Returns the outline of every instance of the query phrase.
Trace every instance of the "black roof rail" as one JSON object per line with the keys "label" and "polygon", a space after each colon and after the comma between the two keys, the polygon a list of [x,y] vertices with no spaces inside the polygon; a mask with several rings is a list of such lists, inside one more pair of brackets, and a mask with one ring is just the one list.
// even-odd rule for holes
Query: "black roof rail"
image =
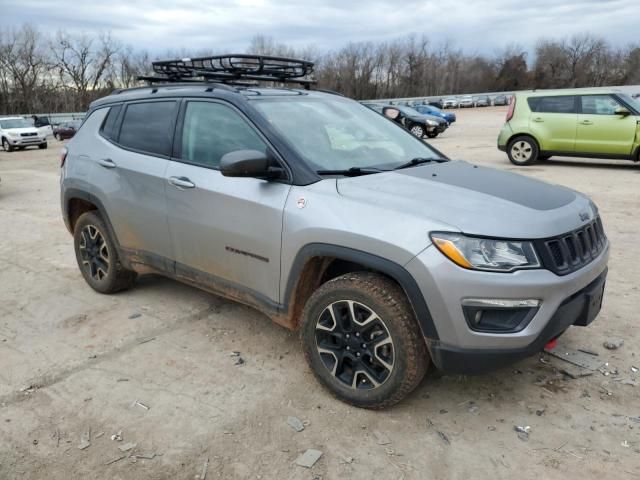
{"label": "black roof rail", "polygon": [[285,57],[245,54],[229,54],[221,55],[158,61],[152,63],[153,69],[158,76],[142,76],[137,79],[151,83],[161,82],[166,83],[179,82],[186,83],[207,81],[223,83],[241,86],[252,86],[261,81],[281,83],[293,83],[301,85],[308,90],[316,81],[308,78],[313,73],[314,63],[309,61]]}

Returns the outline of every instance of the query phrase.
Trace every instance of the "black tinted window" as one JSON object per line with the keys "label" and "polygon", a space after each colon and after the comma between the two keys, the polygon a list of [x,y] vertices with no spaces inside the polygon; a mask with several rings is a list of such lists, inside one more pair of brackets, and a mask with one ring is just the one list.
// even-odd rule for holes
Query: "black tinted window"
{"label": "black tinted window", "polygon": [[[112,140],[116,140],[116,129],[115,131],[117,117],[121,109],[121,105],[117,105],[109,108],[109,111],[103,122],[101,133],[106,137]],[[63,128],[69,126],[66,123],[61,125]]]}
{"label": "black tinted window", "polygon": [[221,104],[204,102],[189,102],[186,109],[183,129],[181,157],[188,162],[208,167],[217,168],[223,155],[227,153],[239,150],[257,150],[266,153],[266,145],[254,129],[241,118],[239,114],[230,108]]}
{"label": "black tinted window", "polygon": [[575,96],[552,96],[550,97],[530,97],[527,101],[532,112],[545,113],[576,113],[575,104]]}
{"label": "black tinted window", "polygon": [[176,108],[176,101],[164,101],[162,102],[136,103],[127,106],[122,123],[118,143],[126,147],[151,153],[167,156],[171,154],[173,127]]}

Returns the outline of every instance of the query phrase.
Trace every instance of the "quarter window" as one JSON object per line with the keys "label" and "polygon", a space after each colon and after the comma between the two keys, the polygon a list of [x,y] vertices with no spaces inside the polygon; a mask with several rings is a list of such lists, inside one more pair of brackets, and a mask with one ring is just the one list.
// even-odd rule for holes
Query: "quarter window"
{"label": "quarter window", "polygon": [[222,157],[227,153],[239,150],[256,150],[266,153],[267,146],[253,128],[232,109],[222,104],[207,102],[189,102],[186,107],[181,146],[181,158],[187,162],[211,168],[218,168]]}
{"label": "quarter window", "polygon": [[172,143],[173,128],[177,105],[175,101],[162,101],[158,102],[138,103],[129,104],[126,109],[120,130],[118,142],[122,146],[136,150],[164,156],[170,156]]}
{"label": "quarter window", "polygon": [[[101,130],[102,135],[111,140],[116,141],[116,121],[119,113],[121,109],[121,105],[116,105],[111,107],[110,107],[106,117],[103,122]],[[65,127],[69,127],[67,123],[66,123],[61,126]]]}
{"label": "quarter window", "polygon": [[604,115],[615,115],[615,110],[621,105],[609,95],[590,95],[581,97],[581,106],[583,114]]}
{"label": "quarter window", "polygon": [[551,96],[549,97],[529,97],[527,100],[530,108],[532,112],[541,113],[576,113],[575,104],[575,96]]}

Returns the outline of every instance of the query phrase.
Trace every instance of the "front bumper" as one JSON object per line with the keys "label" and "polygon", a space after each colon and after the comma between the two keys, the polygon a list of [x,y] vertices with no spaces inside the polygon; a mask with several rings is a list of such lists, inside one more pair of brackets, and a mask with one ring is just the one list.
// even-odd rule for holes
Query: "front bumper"
{"label": "front bumper", "polygon": [[[572,325],[584,323],[584,304],[587,294],[605,278],[609,253],[608,243],[598,257],[578,271],[561,277],[546,269],[521,270],[511,273],[482,272],[463,269],[447,259],[435,247],[428,247],[410,262],[405,267],[417,282],[428,306],[438,338],[427,338],[428,346],[435,365],[444,372],[467,373],[479,373],[499,367],[540,351],[546,342],[557,336]],[[537,299],[541,302],[538,310],[525,327],[518,331],[509,333],[473,331],[464,316],[462,300],[469,297],[496,299]]]}
{"label": "front bumper", "polygon": [[601,301],[601,294],[606,278],[606,270],[590,284],[565,300],[558,308],[536,340],[526,347],[511,349],[465,349],[444,345],[438,342],[431,343],[430,351],[433,362],[440,370],[448,373],[467,374],[482,374],[509,365],[521,359],[534,355],[542,350],[548,342],[558,337],[572,325],[587,326],[594,318],[590,316],[589,309],[599,308],[599,303],[597,306],[590,303],[594,299]]}
{"label": "front bumper", "polygon": [[23,137],[17,138],[7,137],[9,143],[13,146],[25,146],[38,145],[42,144],[46,142],[46,138],[34,136],[32,137]]}

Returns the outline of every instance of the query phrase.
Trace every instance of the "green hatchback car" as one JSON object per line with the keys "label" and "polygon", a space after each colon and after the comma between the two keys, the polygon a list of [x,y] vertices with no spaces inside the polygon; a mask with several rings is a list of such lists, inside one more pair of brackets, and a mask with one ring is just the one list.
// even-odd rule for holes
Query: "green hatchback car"
{"label": "green hatchback car", "polygon": [[627,94],[611,90],[582,90],[568,90],[521,92],[514,95],[509,106],[505,123],[498,137],[498,149],[506,152],[511,162],[516,165],[528,165],[540,160],[545,160],[553,156],[568,156],[594,158],[620,159],[640,161],[640,103]]}

